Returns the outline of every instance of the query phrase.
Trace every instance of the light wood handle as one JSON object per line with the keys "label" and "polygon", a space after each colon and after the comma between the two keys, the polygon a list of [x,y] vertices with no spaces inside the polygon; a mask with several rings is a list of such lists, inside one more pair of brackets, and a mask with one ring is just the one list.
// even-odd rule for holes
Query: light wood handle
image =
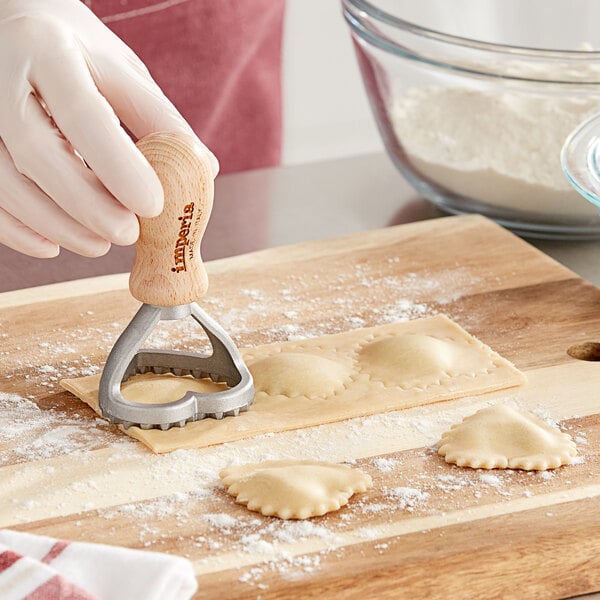
{"label": "light wood handle", "polygon": [[161,214],[154,218],[139,218],[140,236],[136,245],[136,256],[129,280],[131,294],[142,302],[159,306],[174,306],[193,302],[205,294],[208,287],[208,278],[200,253],[200,244],[212,209],[214,190],[212,171],[207,158],[195,152],[192,138],[180,133],[155,133],[140,139],[136,144],[158,175],[164,191],[164,208]]}

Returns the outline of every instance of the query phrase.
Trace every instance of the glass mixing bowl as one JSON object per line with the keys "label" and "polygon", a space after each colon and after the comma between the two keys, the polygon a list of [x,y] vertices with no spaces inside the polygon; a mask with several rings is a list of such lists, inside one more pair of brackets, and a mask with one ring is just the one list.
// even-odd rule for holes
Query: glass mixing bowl
{"label": "glass mixing bowl", "polygon": [[600,50],[600,2],[593,0],[374,0],[342,0],[345,19],[350,27],[362,76],[383,141],[397,168],[422,195],[443,210],[455,214],[480,212],[526,237],[564,239],[600,239],[600,212],[577,193],[562,174],[560,155],[564,140],[579,123],[600,111]]}

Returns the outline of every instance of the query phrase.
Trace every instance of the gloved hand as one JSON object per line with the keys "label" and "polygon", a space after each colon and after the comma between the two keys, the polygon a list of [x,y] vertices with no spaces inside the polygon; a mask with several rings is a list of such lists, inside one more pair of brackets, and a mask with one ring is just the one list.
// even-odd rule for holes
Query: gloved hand
{"label": "gloved hand", "polygon": [[[99,256],[107,251],[111,243],[126,245],[136,241],[139,231],[135,214],[145,217],[156,216],[162,210],[163,192],[157,176],[120,124],[119,120],[138,138],[155,131],[178,131],[194,135],[189,126],[153,80],[140,59],[79,0],[0,0],[0,243],[32,256],[49,257],[57,255],[60,246],[86,256]],[[211,155],[216,176],[219,162]],[[198,152],[208,152],[198,139]]]}

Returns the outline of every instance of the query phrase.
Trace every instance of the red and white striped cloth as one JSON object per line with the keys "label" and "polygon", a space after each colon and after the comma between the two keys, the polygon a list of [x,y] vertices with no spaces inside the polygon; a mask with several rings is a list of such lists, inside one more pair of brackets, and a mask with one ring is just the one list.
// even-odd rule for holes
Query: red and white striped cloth
{"label": "red and white striped cloth", "polygon": [[61,541],[56,539],[8,530],[0,530],[0,600],[188,600],[198,588],[191,563],[183,558],[165,554],[90,543]]}

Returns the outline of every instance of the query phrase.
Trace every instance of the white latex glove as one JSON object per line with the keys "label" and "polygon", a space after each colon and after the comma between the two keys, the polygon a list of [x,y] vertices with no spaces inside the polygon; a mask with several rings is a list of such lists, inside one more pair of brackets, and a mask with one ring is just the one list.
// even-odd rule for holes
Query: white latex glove
{"label": "white latex glove", "polygon": [[[163,192],[157,176],[120,124],[119,120],[138,138],[155,131],[179,131],[194,135],[189,126],[153,80],[140,59],[79,0],[0,0],[0,243],[32,256],[49,257],[57,255],[60,246],[86,256],[99,256],[107,251],[111,243],[126,245],[135,242],[139,233],[136,214],[145,217],[156,216],[162,210]],[[198,139],[198,152],[208,152]],[[215,176],[219,163],[212,155]]]}

